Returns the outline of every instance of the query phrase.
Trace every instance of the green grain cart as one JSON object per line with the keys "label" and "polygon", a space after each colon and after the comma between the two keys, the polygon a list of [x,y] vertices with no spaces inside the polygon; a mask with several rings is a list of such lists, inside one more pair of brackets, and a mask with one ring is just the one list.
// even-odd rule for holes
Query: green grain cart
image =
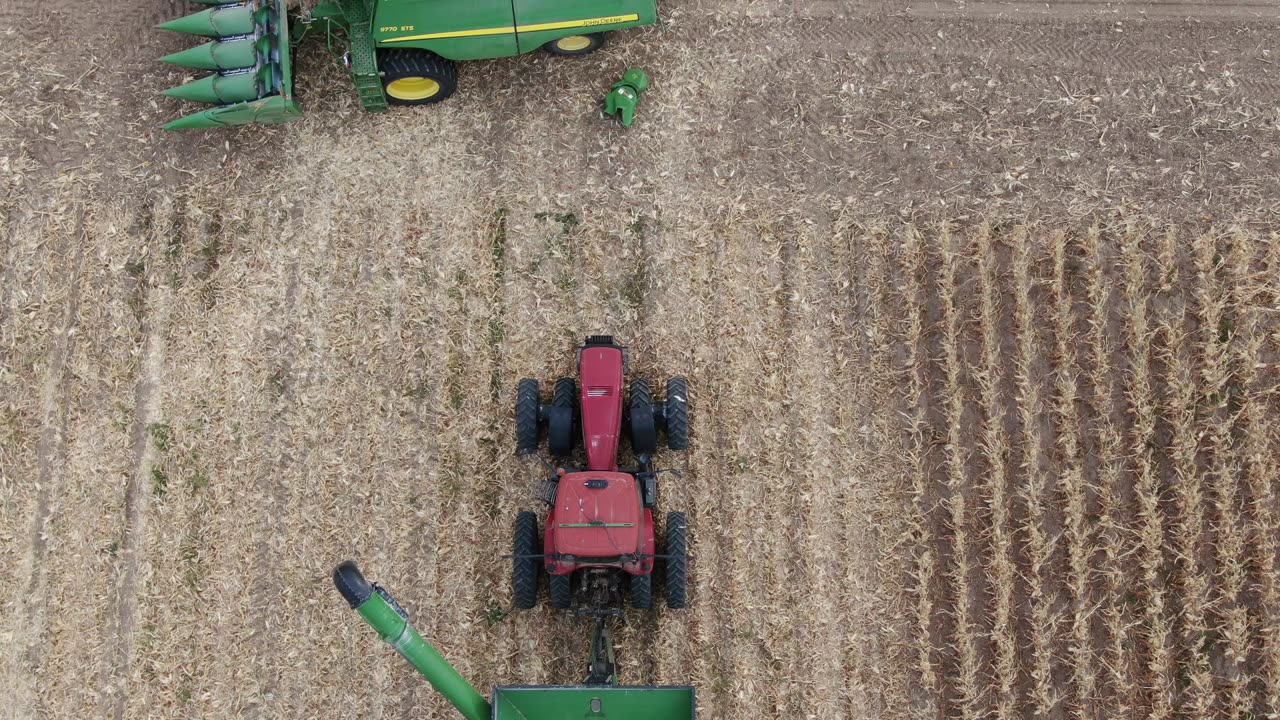
{"label": "green grain cart", "polygon": [[502,686],[495,688],[490,702],[478,692],[408,623],[408,615],[385,589],[366,580],[353,562],[341,563],[334,571],[334,583],[345,600],[390,644],[404,657],[468,720],[564,720],[580,718],[604,720],[694,720],[696,710],[694,688],[686,686],[642,687],[619,685],[611,640],[604,614],[598,615],[584,684],[572,686]]}
{"label": "green grain cart", "polygon": [[542,49],[555,55],[582,56],[601,48],[607,32],[656,22],[656,0],[324,0],[291,17],[284,0],[250,0],[228,3],[223,0],[194,0],[211,8],[162,24],[162,28],[209,38],[205,44],[166,56],[164,62],[214,73],[164,92],[169,96],[218,106],[167,123],[166,129],[206,128],[255,123],[278,124],[298,118],[303,113],[294,96],[291,48],[311,34],[323,35],[331,51],[345,64],[365,110],[381,112],[389,105],[425,105],[446,99],[457,89],[457,61],[505,57]]}

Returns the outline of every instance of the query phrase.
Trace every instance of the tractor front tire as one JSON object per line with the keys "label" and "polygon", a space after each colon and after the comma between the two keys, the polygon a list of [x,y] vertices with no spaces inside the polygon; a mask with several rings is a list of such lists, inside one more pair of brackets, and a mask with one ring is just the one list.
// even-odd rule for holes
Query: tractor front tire
{"label": "tractor front tire", "polygon": [[577,385],[573,378],[560,378],[555,384],[551,411],[548,420],[548,448],[554,457],[566,457],[572,454],[575,444],[575,425]]}
{"label": "tractor front tire", "polygon": [[687,449],[689,431],[687,381],[682,377],[677,377],[667,380],[665,406],[665,416],[668,447],[672,450],[682,451]]}
{"label": "tractor front tire", "polygon": [[630,596],[631,606],[636,609],[646,610],[651,609],[653,604],[652,593],[652,573],[643,575],[630,575]]}
{"label": "tractor front tire", "polygon": [[542,45],[543,50],[554,55],[570,57],[578,57],[590,54],[601,48],[605,43],[605,33],[588,33],[579,35],[573,35],[556,39]]}
{"label": "tractor front tire", "polygon": [[379,49],[377,60],[388,104],[410,106],[433,104],[447,99],[457,89],[457,68],[454,62],[425,50],[409,48]]}
{"label": "tractor front tire", "polygon": [[526,378],[519,381],[517,390],[516,409],[516,446],[517,454],[524,455],[536,452],[538,446],[540,430],[540,404],[539,385],[536,380]]}
{"label": "tractor front tire", "polygon": [[551,606],[556,609],[569,609],[572,604],[572,574],[559,575],[553,574],[549,576],[549,598]]}
{"label": "tractor front tire", "polygon": [[657,448],[657,428],[654,416],[651,392],[647,381],[642,379],[632,380],[630,388],[630,429],[633,449],[636,454],[653,454]]}
{"label": "tractor front tire", "polygon": [[687,606],[688,570],[687,541],[687,518],[684,512],[672,512],[667,515],[666,532],[666,599],[668,607],[674,609],[683,609]]}
{"label": "tractor front tire", "polygon": [[538,558],[524,557],[539,554],[538,539],[537,516],[534,512],[524,511],[517,515],[514,528],[512,585],[514,606],[520,609],[532,609],[537,605],[538,585]]}

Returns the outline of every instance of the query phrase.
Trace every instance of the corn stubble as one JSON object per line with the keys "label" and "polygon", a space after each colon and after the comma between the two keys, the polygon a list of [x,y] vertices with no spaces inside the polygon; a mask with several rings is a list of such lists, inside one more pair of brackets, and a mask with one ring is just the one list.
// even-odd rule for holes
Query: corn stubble
{"label": "corn stubble", "polygon": [[915,715],[961,717],[1267,717],[1279,707],[1280,645],[1277,641],[1276,434],[1278,327],[1277,238],[1238,230],[1165,228],[1132,222],[1066,231],[1038,227],[908,228],[902,233],[900,388],[909,457],[920,474],[904,490],[914,510],[903,560],[914,640],[903,660],[913,674]]}

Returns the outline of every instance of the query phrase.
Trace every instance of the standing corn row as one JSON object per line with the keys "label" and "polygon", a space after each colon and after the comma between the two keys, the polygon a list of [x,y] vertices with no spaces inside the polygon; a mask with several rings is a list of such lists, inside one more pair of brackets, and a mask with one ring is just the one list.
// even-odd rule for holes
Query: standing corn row
{"label": "standing corn row", "polygon": [[1156,410],[1152,402],[1151,374],[1149,364],[1151,349],[1145,258],[1141,245],[1142,233],[1129,233],[1124,240],[1125,291],[1130,303],[1127,316],[1127,344],[1131,368],[1128,391],[1132,431],[1130,450],[1136,476],[1136,512],[1139,523],[1139,562],[1141,570],[1140,586],[1145,594],[1147,658],[1145,668],[1150,675],[1143,680],[1149,690],[1150,717],[1156,719],[1169,717],[1172,711],[1173,663],[1169,647],[1170,630],[1167,617],[1162,558],[1165,535],[1159,501],[1160,492],[1152,451],[1155,440]]}
{"label": "standing corn row", "polygon": [[983,696],[978,677],[979,670],[978,639],[974,627],[975,607],[970,582],[972,566],[965,495],[966,489],[966,444],[961,434],[964,418],[964,396],[961,383],[960,321],[956,303],[956,275],[961,256],[955,247],[956,239],[944,229],[942,238],[943,258],[941,269],[940,296],[944,328],[943,349],[945,372],[945,397],[948,432],[946,451],[949,495],[947,505],[949,519],[953,534],[953,567],[948,575],[955,586],[955,642],[959,664],[959,704],[965,717],[976,717],[979,713],[977,707]]}
{"label": "standing corn row", "polygon": [[[1164,412],[1171,431],[1171,445],[1165,450],[1170,461],[1176,501],[1176,519],[1171,520],[1176,559],[1175,576],[1180,582],[1181,617],[1179,639],[1182,670],[1187,682],[1181,704],[1192,717],[1204,717],[1212,703],[1213,689],[1209,653],[1205,651],[1208,632],[1205,615],[1208,602],[1209,584],[1201,559],[1204,536],[1203,518],[1205,513],[1200,471],[1197,466],[1196,403],[1197,383],[1193,373],[1193,362],[1184,346],[1185,304],[1180,297],[1171,297],[1157,324],[1163,338],[1163,364],[1167,369],[1163,380],[1168,389]],[[1159,255],[1160,289],[1166,293],[1183,286],[1178,265],[1177,235],[1171,231],[1163,234]]]}
{"label": "standing corn row", "polygon": [[1045,531],[1046,481],[1043,458],[1045,439],[1041,426],[1043,411],[1039,390],[1039,375],[1035,366],[1039,350],[1036,337],[1035,313],[1030,296],[1032,285],[1030,266],[1031,243],[1022,233],[1015,235],[1013,264],[1015,305],[1014,311],[1018,351],[1016,363],[1019,392],[1018,409],[1023,435],[1023,470],[1026,475],[1024,498],[1027,514],[1024,528],[1030,564],[1029,581],[1030,585],[1032,668],[1034,715],[1048,716],[1060,700],[1053,685],[1052,671],[1057,661],[1054,648],[1056,632],[1052,609],[1053,595],[1047,591],[1051,569],[1047,568],[1053,553],[1053,544]]}
{"label": "standing corn row", "polygon": [[927,706],[921,709],[922,716],[933,717],[938,713],[933,701],[941,690],[933,658],[931,626],[933,617],[932,590],[936,573],[935,543],[931,527],[928,487],[930,475],[926,462],[925,438],[927,430],[924,375],[926,358],[922,314],[925,308],[920,280],[924,269],[920,236],[916,228],[908,228],[903,245],[904,287],[904,306],[907,310],[906,319],[905,407],[910,410],[908,432],[912,472],[910,492],[913,509],[909,525],[912,545],[915,549],[911,573],[914,577],[916,633],[913,644],[917,651],[914,663],[920,676],[920,684],[927,697]]}
{"label": "standing corn row", "polygon": [[[1276,478],[1280,476],[1277,449],[1274,445],[1274,402],[1277,393],[1274,363],[1269,378],[1262,373],[1264,356],[1280,352],[1280,335],[1267,336],[1266,326],[1258,322],[1260,312],[1253,310],[1244,315],[1240,329],[1243,353],[1238,382],[1242,392],[1243,452],[1249,500],[1244,513],[1244,530],[1248,537],[1249,562],[1258,580],[1256,614],[1252,623],[1253,633],[1258,637],[1260,706],[1265,711],[1276,712],[1280,707],[1280,629],[1275,621],[1280,615],[1280,544],[1277,540],[1277,505]],[[1280,240],[1272,236],[1261,277],[1251,295],[1249,307],[1276,308],[1280,303]],[[1242,251],[1246,263],[1252,253]],[[1237,286],[1254,287],[1252,281]]]}
{"label": "standing corn row", "polygon": [[1136,691],[1131,671],[1134,666],[1130,628],[1133,624],[1131,606],[1127,600],[1131,578],[1126,575],[1123,560],[1128,532],[1122,501],[1124,477],[1120,467],[1122,450],[1120,434],[1111,419],[1114,370],[1111,364],[1114,348],[1108,337],[1107,329],[1112,289],[1102,269],[1109,265],[1101,244],[1101,231],[1094,227],[1085,236],[1085,253],[1088,258],[1086,293],[1090,310],[1089,354],[1093,380],[1091,403],[1097,426],[1099,515],[1102,526],[1100,542],[1102,552],[1103,610],[1107,641],[1103,663],[1112,693],[1110,707],[1115,717],[1128,717],[1136,706]]}
{"label": "standing corn row", "polygon": [[1096,677],[1090,619],[1094,610],[1089,581],[1089,561],[1092,551],[1089,535],[1085,528],[1087,501],[1078,433],[1079,424],[1076,409],[1078,395],[1073,344],[1072,301],[1065,280],[1066,234],[1058,231],[1053,238],[1053,278],[1054,320],[1057,387],[1055,413],[1060,429],[1057,436],[1059,452],[1066,466],[1061,474],[1066,517],[1067,562],[1069,570],[1067,583],[1072,612],[1069,651],[1071,658],[1071,676],[1077,701],[1073,710],[1078,717],[1090,717],[1089,704],[1095,693]]}
{"label": "standing corn row", "polygon": [[[1220,676],[1225,685],[1224,700],[1230,715],[1243,718],[1252,710],[1246,687],[1248,645],[1247,612],[1240,600],[1246,583],[1244,543],[1238,523],[1240,519],[1238,476],[1239,470],[1231,436],[1236,390],[1232,377],[1230,350],[1235,344],[1235,326],[1225,311],[1230,295],[1222,289],[1219,275],[1237,270],[1241,261],[1239,245],[1233,242],[1232,268],[1224,268],[1225,261],[1218,251],[1212,235],[1201,235],[1193,245],[1198,275],[1197,292],[1201,315],[1200,342],[1203,359],[1203,400],[1213,420],[1209,423],[1210,469],[1208,474],[1216,516],[1216,557],[1218,569],[1214,607],[1217,618],[1215,632],[1223,641],[1224,660]],[[1248,305],[1241,305],[1239,310],[1248,313]]]}
{"label": "standing corn row", "polygon": [[991,558],[987,564],[989,581],[993,593],[994,667],[996,682],[996,713],[999,718],[1018,718],[1018,695],[1015,685],[1018,679],[1018,649],[1013,614],[1016,577],[1008,492],[1008,459],[1010,451],[1000,393],[1001,369],[999,343],[1000,336],[997,300],[996,258],[992,246],[991,227],[983,227],[977,235],[977,251],[979,266],[980,322],[982,337],[982,361],[977,380],[984,415],[982,449],[990,462],[986,498],[991,510]]}

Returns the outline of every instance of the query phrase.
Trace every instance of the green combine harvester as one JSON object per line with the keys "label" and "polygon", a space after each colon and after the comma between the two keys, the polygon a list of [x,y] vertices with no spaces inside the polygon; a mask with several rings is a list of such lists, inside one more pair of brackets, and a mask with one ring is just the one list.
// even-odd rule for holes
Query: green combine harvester
{"label": "green combine harvester", "polygon": [[209,128],[256,123],[277,124],[297,119],[303,112],[294,95],[291,49],[310,34],[323,34],[331,51],[343,61],[366,111],[381,112],[390,105],[426,105],[444,100],[457,89],[457,61],[505,57],[542,49],[555,55],[582,56],[601,48],[607,32],[656,22],[656,0],[322,0],[291,18],[284,0],[251,0],[229,3],[218,0],[193,0],[212,7],[160,25],[165,29],[210,38],[205,44],[166,56],[163,62],[215,73],[164,92],[169,96],[218,106],[166,123],[165,129]]}
{"label": "green combine harvester", "polygon": [[641,687],[619,685],[612,643],[604,614],[598,615],[589,657],[586,681],[580,686],[501,686],[494,689],[491,702],[472,687],[408,622],[408,615],[385,588],[367,581],[353,561],[339,564],[334,572],[334,582],[341,595],[369,624],[377,633],[406,659],[468,720],[563,720],[580,718],[604,720],[694,720],[696,709],[694,688],[687,686]]}

